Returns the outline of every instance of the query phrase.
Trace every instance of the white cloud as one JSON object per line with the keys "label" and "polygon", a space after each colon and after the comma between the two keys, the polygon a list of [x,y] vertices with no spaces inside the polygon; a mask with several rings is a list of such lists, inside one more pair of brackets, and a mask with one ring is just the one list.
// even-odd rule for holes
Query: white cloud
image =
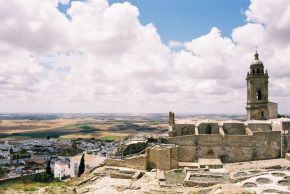
{"label": "white cloud", "polygon": [[260,0],[252,0],[246,15],[248,23],[233,30],[232,37],[222,37],[219,29],[213,27],[209,33],[186,42],[170,41],[167,46],[161,42],[160,37],[154,24],[142,25],[138,18],[140,14],[138,8],[126,2],[109,5],[106,0],[73,1],[66,14],[61,13],[57,8],[58,3],[68,4],[68,0],[52,0],[48,1],[34,0],[11,0],[0,3],[0,111],[22,112],[165,112],[172,110],[183,112],[244,112],[246,89],[245,77],[252,59],[255,46],[259,47],[260,55],[270,75],[270,93],[273,101],[277,100],[282,105],[282,112],[286,112],[290,108],[286,101],[290,96],[289,89],[290,69],[288,56],[290,56],[290,40],[288,35],[290,31],[289,1],[285,0],[270,1]]}
{"label": "white cloud", "polygon": [[180,48],[184,47],[184,43],[179,41],[172,41],[172,40],[168,42],[168,46],[171,48]]}

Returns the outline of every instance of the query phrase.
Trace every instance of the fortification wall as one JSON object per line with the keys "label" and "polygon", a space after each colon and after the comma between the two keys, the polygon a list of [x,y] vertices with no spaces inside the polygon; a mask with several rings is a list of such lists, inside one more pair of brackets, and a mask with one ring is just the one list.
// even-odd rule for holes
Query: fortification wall
{"label": "fortification wall", "polygon": [[281,153],[281,134],[278,130],[277,132],[254,132],[254,136],[242,135],[227,135],[224,137],[220,135],[198,135],[186,136],[174,137],[168,138],[168,143],[175,144],[179,146],[179,152],[178,156],[180,162],[190,162],[197,161],[198,158],[220,158],[224,162],[236,162],[267,159],[275,158],[279,158]]}
{"label": "fortification wall", "polygon": [[187,135],[191,135],[195,134],[195,125],[191,124],[175,124],[173,125],[172,126],[172,136],[178,136]]}
{"label": "fortification wall", "polygon": [[254,132],[256,131],[261,132],[265,132],[269,131],[268,132],[272,131],[272,127],[271,123],[249,123],[247,124],[249,129]]}
{"label": "fortification wall", "polygon": [[223,123],[223,129],[225,134],[228,135],[245,135],[246,131],[245,133],[245,127],[244,123]]}
{"label": "fortification wall", "polygon": [[290,122],[288,121],[283,121],[282,124],[282,129],[285,130],[290,130]]}
{"label": "fortification wall", "polygon": [[147,167],[151,169],[156,168],[162,170],[168,170],[178,168],[178,161],[179,163],[178,156],[178,146],[170,147],[163,147],[155,146],[157,147],[149,148],[147,150],[147,154],[148,158],[147,163],[148,166]]}
{"label": "fortification wall", "polygon": [[121,159],[109,158],[106,160],[106,164],[107,166],[111,166],[124,167],[137,169],[142,170],[146,170],[147,168],[147,156],[144,154],[140,155],[124,158],[126,159]]}
{"label": "fortification wall", "polygon": [[206,122],[204,123],[200,123],[198,126],[198,134],[206,134],[207,132],[207,128],[210,127],[210,130],[211,134],[219,134],[219,126],[217,122]]}

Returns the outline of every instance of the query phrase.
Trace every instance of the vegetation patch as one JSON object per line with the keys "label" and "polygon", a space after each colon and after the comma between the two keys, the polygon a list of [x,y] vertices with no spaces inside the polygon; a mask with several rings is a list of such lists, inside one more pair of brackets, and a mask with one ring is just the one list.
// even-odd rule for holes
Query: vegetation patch
{"label": "vegetation patch", "polygon": [[8,189],[9,191],[9,192],[14,190],[15,192],[20,191],[31,192],[36,191],[41,188],[43,187],[47,187],[55,189],[56,188],[63,188],[67,186],[67,183],[63,182],[56,181],[48,183],[40,182],[35,182],[30,180],[26,180],[22,181],[18,180],[19,181],[12,181],[5,183],[1,183],[0,186],[0,193],[7,193]]}

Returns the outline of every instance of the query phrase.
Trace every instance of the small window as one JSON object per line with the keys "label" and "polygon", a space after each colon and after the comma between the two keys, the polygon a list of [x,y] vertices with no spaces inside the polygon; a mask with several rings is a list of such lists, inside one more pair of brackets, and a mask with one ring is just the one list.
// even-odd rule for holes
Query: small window
{"label": "small window", "polygon": [[262,98],[262,91],[261,90],[257,90],[256,100],[257,98],[257,100],[261,100]]}
{"label": "small window", "polygon": [[262,110],[261,115],[263,119],[264,117],[264,112]]}

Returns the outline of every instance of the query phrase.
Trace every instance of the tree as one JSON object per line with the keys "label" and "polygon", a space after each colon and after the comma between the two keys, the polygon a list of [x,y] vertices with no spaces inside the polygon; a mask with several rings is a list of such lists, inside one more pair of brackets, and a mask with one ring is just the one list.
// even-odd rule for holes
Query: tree
{"label": "tree", "polygon": [[2,165],[0,165],[0,177],[6,175],[7,172],[6,171]]}
{"label": "tree", "polygon": [[85,169],[85,166],[84,153],[81,158],[79,166],[78,177],[79,177],[84,173]]}
{"label": "tree", "polygon": [[51,161],[50,159],[47,164],[46,170],[46,174],[50,175],[51,176],[52,176],[51,165],[50,167]]}

